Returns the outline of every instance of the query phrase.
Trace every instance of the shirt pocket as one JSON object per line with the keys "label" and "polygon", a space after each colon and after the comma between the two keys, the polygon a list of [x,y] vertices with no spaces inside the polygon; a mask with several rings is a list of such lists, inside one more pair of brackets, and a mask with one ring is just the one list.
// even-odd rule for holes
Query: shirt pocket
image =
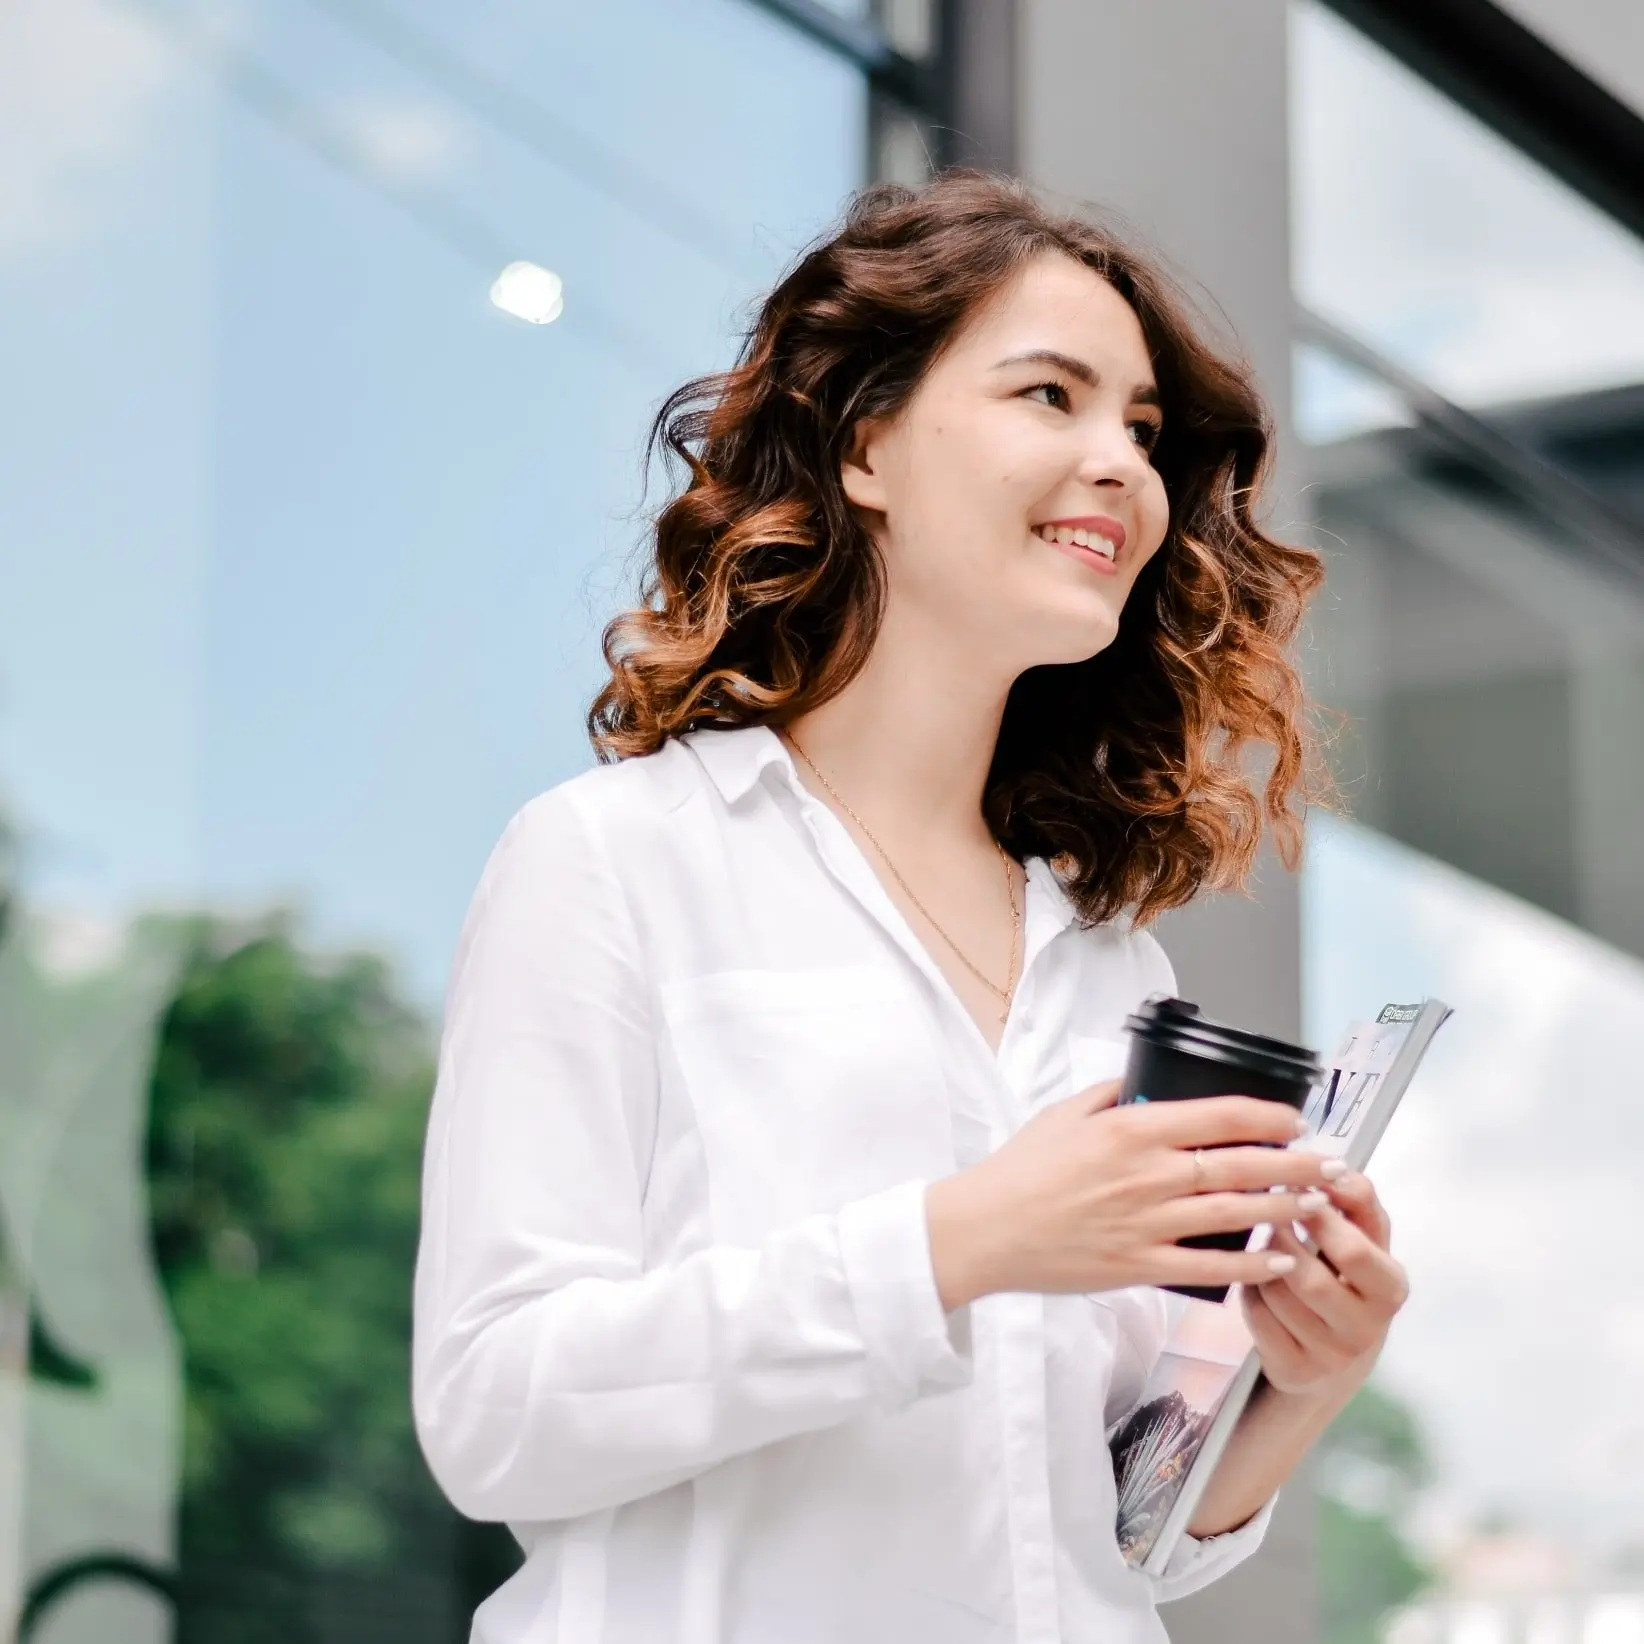
{"label": "shirt pocket", "polygon": [[936,1053],[917,1001],[877,966],[861,965],[788,971],[720,971],[664,985],[660,1001],[674,1059],[702,1139],[715,1237],[729,1243],[755,1243],[774,1228],[915,1178],[934,1179],[955,1169],[952,1126]]}

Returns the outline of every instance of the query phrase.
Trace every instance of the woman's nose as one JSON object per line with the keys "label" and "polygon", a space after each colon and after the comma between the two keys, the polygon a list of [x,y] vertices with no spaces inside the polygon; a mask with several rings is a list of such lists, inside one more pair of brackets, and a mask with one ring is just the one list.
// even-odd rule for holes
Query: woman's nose
{"label": "woman's nose", "polygon": [[1138,486],[1148,466],[1146,455],[1124,427],[1114,431],[1104,431],[1093,438],[1081,464],[1081,476],[1087,483],[1128,492]]}

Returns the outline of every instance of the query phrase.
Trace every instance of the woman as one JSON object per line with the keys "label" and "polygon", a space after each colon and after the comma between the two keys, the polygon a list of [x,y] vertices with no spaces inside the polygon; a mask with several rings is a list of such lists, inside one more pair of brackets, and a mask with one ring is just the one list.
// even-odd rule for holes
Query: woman
{"label": "woman", "polygon": [[[1114,1107],[1124,1015],[1173,976],[1146,923],[1202,888],[1240,882],[1267,823],[1293,862],[1307,758],[1299,686],[1283,650],[1320,575],[1315,557],[1266,538],[1252,516],[1269,436],[1248,377],[1200,341],[1163,277],[1101,231],[1047,214],[1015,183],[956,172],[919,191],[871,189],[768,297],[735,369],[677,392],[652,432],[687,465],[687,485],[659,514],[643,603],[606,630],[610,676],[589,717],[601,764],[525,807],[488,864],[457,954],[430,1133],[416,1309],[415,1414],[431,1467],[461,1511],[512,1525],[527,1561],[475,1620],[485,1644],[798,1644],[1163,1639],[1154,1604],[1205,1584],[1256,1546],[1277,1487],[1367,1373],[1405,1289],[1370,1185],[1269,1145],[1296,1135],[1291,1111],[1238,1096],[1150,1109]],[[1143,1577],[1119,1557],[1105,1429],[1134,1406],[1160,1347],[1160,1283],[1239,1284],[1268,1374],[1165,1577]],[[1296,1219],[1262,1254],[1182,1249],[1183,1235]],[[1252,742],[1272,759],[1259,795],[1245,780]]]}

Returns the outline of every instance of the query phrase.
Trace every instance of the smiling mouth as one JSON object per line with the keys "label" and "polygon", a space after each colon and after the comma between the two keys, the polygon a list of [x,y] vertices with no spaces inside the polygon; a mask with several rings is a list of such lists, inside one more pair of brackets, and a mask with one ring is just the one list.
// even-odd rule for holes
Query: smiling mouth
{"label": "smiling mouth", "polygon": [[1117,551],[1115,543],[1105,536],[1085,529],[1065,526],[1042,525],[1033,527],[1034,534],[1047,543],[1065,547],[1071,546],[1085,549],[1111,563],[1115,560]]}

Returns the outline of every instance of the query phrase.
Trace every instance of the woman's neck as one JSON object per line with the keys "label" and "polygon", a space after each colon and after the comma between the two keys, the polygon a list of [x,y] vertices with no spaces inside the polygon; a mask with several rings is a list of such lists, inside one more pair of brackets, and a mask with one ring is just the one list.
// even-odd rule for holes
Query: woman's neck
{"label": "woman's neck", "polygon": [[953,656],[952,644],[922,647],[888,644],[883,629],[866,666],[840,694],[785,727],[846,801],[877,832],[882,829],[909,847],[933,843],[973,843],[989,837],[980,806],[1008,692],[1008,683],[990,680],[984,667]]}

